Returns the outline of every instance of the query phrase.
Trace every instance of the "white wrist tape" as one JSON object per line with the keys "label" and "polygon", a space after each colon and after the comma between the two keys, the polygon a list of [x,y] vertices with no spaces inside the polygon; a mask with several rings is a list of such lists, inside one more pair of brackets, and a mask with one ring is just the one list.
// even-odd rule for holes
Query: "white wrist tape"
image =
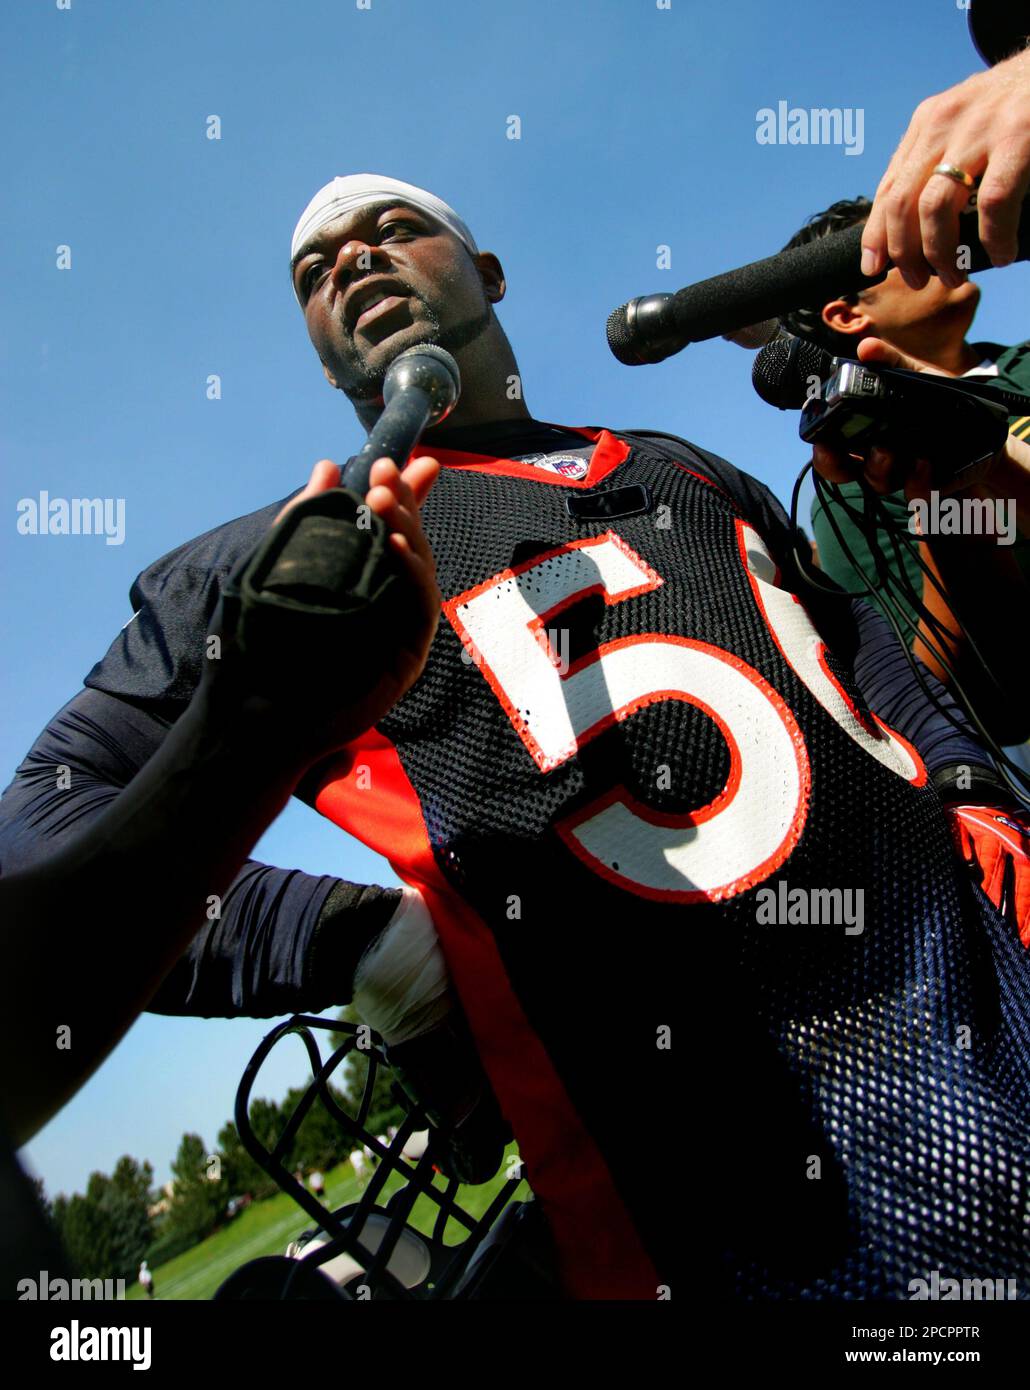
{"label": "white wrist tape", "polygon": [[452,1007],[447,971],[431,915],[419,891],[406,886],[401,901],[386,927],[364,952],[354,973],[353,1002],[362,1019],[382,1036],[387,1045],[399,1044],[426,1033],[443,1019]]}

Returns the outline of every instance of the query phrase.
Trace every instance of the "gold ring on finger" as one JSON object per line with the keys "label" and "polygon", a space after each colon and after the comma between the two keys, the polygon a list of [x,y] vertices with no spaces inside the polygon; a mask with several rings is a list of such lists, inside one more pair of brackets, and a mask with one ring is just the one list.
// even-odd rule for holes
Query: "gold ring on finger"
{"label": "gold ring on finger", "polygon": [[968,189],[973,189],[976,185],[976,179],[970,174],[958,167],[947,163],[938,163],[931,172],[935,175],[940,175],[948,178]]}

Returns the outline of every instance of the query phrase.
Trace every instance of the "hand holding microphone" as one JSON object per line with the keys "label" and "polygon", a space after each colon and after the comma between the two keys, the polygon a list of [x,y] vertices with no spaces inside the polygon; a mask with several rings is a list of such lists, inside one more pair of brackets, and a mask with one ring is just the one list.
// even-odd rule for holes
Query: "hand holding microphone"
{"label": "hand holding microphone", "polygon": [[979,240],[994,266],[1006,265],[1019,257],[1017,230],[1022,201],[1030,183],[1030,52],[1023,47],[1030,32],[1030,4],[1025,0],[974,0],[969,27],[982,56],[994,66],[919,104],[880,183],[862,239],[864,270],[873,274],[885,268],[889,256],[911,289],[924,288],[932,268],[951,287],[966,277],[956,266],[956,250],[961,241],[958,215],[976,186]]}
{"label": "hand holding microphone", "polygon": [[326,459],[316,464],[306,489],[286,505],[272,528],[229,577],[213,624],[202,683],[228,731],[246,724],[251,739],[258,728],[269,749],[296,767],[298,778],[314,763],[337,750],[383,717],[421,674],[437,624],[440,600],[432,554],[419,520],[419,509],[440,474],[437,460],[423,456],[400,471],[391,459],[379,459],[371,471],[371,486],[364,501],[339,485],[340,468]]}
{"label": "hand holding microphone", "polygon": [[799,433],[812,447],[815,470],[830,482],[844,483],[863,478],[876,493],[885,494],[902,489],[911,500],[935,487],[945,493],[979,484],[1014,442],[1007,431],[1008,411],[1030,408],[1030,398],[986,384],[943,375],[882,340],[869,336],[858,343],[858,360],[840,359],[814,344],[785,333],[760,351],[753,366],[752,381],[761,399],[782,409],[802,409]]}
{"label": "hand holding microphone", "polygon": [[[625,365],[656,363],[697,342],[721,335],[751,350],[772,339],[779,315],[877,284],[895,264],[911,288],[921,289],[935,272],[951,287],[961,282],[966,274],[1030,257],[1030,0],[974,0],[966,5],[973,44],[991,68],[920,104],[881,182],[866,226],[828,236],[669,294],[639,296],[611,312],[606,332],[611,352]],[[957,248],[968,248],[969,260],[959,266]],[[978,187],[976,207],[963,212]]]}
{"label": "hand holding microphone", "polygon": [[425,427],[450,413],[460,391],[457,365],[444,350],[425,344],[400,355],[389,367],[384,384],[385,407],[366,444],[342,474],[328,459],[317,464],[306,489],[284,508],[272,530],[236,568],[224,587],[217,625],[219,659],[206,662],[205,681],[229,714],[247,709],[268,722],[270,732],[310,765],[376,723],[421,675],[438,620],[440,598],[431,551],[420,524],[419,510],[439,474],[439,463],[429,457],[406,462]]}
{"label": "hand holding microphone", "polygon": [[[612,311],[607,322],[608,347],[619,361],[627,365],[658,363],[689,345],[721,335],[745,340],[744,345],[753,348],[775,331],[774,319],[804,305],[815,304],[877,284],[887,276],[889,264],[872,276],[863,275],[861,262],[864,228],[855,226],[692,285],[675,292],[638,297]],[[976,211],[959,216],[959,238],[970,249],[969,270],[989,269],[993,262],[978,237]],[[1017,259],[1030,259],[1030,198],[1021,202],[1017,239]]]}
{"label": "hand holding microphone", "polygon": [[1008,449],[1017,443],[1007,432],[1007,408],[1030,407],[1030,399],[982,383],[944,376],[878,338],[863,338],[858,346],[858,362],[838,359],[818,346],[786,334],[760,351],[753,368],[754,388],[764,400],[783,409],[803,407],[800,436],[812,445],[814,469],[829,482],[846,483],[862,478],[880,496],[903,489],[907,498],[925,497],[934,486],[944,493],[980,485],[1002,460],[1008,463]]}

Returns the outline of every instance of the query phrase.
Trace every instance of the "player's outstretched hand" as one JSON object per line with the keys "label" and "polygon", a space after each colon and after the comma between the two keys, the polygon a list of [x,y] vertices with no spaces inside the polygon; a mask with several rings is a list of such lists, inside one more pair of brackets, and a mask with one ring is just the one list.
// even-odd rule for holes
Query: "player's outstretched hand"
{"label": "player's outstretched hand", "polygon": [[[880,496],[903,490],[907,500],[928,497],[931,489],[931,462],[925,458],[917,458],[884,446],[874,447],[864,459],[837,451],[817,442],[813,447],[813,464],[816,472],[829,481],[837,483],[853,482],[862,479]],[[858,359],[870,365],[919,371],[940,375],[934,368],[880,339],[869,337],[861,340],[857,352]],[[1009,443],[992,459],[962,474],[960,485],[963,489],[984,482],[1015,441],[1009,435]]]}
{"label": "player's outstretched hand", "polygon": [[981,180],[977,194],[979,236],[995,267],[1010,264],[1017,254],[1016,235],[1023,197],[1030,183],[1030,51],[1024,51],[920,103],[879,185],[863,237],[862,273],[877,276],[890,258],[913,290],[925,287],[932,266],[947,286],[957,286],[966,276],[958,266],[958,216],[969,199],[970,189],[947,176],[932,173],[937,164],[945,164]]}
{"label": "player's outstretched hand", "polygon": [[218,708],[230,718],[238,709],[248,730],[256,728],[290,752],[301,771],[378,722],[421,675],[436,628],[441,604],[432,553],[421,525],[420,508],[440,473],[434,458],[420,456],[401,470],[386,457],[374,463],[364,504],[377,520],[372,526],[340,486],[340,468],[328,459],[316,463],[306,487],[284,506],[266,537],[237,569],[223,592],[223,608],[215,623],[217,659],[206,662],[205,681]]}

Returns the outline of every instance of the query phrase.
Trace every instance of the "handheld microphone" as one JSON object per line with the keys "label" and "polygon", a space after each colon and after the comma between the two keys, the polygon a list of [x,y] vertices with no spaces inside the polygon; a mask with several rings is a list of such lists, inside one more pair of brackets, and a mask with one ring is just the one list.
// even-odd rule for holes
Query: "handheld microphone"
{"label": "handheld microphone", "polygon": [[[692,343],[730,334],[806,305],[822,303],[841,294],[854,292],[882,282],[890,266],[874,278],[863,276],[860,269],[862,226],[858,225],[670,293],[635,298],[612,312],[607,323],[608,344],[616,359],[627,365],[656,364]],[[959,215],[959,244],[969,248],[969,270],[980,271],[993,266],[978,237],[976,208]],[[1030,196],[1023,202],[1018,234],[1018,260],[1030,260]]]}
{"label": "handheld microphone", "polygon": [[800,409],[812,393],[809,389],[814,379],[821,382],[828,378],[842,360],[811,341],[792,335],[784,334],[763,348],[756,356],[752,370],[752,385],[763,401],[781,410]]}
{"label": "handheld microphone", "polygon": [[753,382],[760,397],[781,409],[802,408],[798,434],[807,443],[822,443],[850,455],[862,455],[879,443],[930,459],[934,485],[952,484],[968,469],[990,457],[1005,444],[1009,414],[1030,411],[1030,398],[981,382],[839,358],[813,343],[785,334],[758,353],[753,370]]}
{"label": "handheld microphone", "polygon": [[932,486],[956,486],[964,473],[999,453],[1008,435],[1008,410],[1002,401],[980,392],[963,389],[952,378],[843,360],[802,409],[798,434],[806,443],[819,443],[846,454],[863,457],[877,444],[930,460]]}
{"label": "handheld microphone", "polygon": [[365,444],[344,469],[340,485],[364,497],[368,489],[370,469],[377,458],[390,457],[401,470],[425,429],[444,419],[453,409],[460,395],[460,371],[452,355],[435,344],[419,344],[398,355],[386,372],[383,389],[385,408],[371,431]]}
{"label": "handheld microphone", "polygon": [[[801,409],[810,400],[821,393],[820,386],[851,359],[836,357],[816,344],[796,336],[784,333],[759,352],[753,364],[752,380],[755,391],[766,402],[782,410]],[[987,401],[1004,404],[1010,414],[1022,415],[1030,413],[1030,397],[997,386],[993,382],[888,368],[875,363],[861,364],[854,362],[853,366],[863,365],[866,371],[882,376],[884,372],[897,379],[917,377],[949,391],[975,396]]]}

